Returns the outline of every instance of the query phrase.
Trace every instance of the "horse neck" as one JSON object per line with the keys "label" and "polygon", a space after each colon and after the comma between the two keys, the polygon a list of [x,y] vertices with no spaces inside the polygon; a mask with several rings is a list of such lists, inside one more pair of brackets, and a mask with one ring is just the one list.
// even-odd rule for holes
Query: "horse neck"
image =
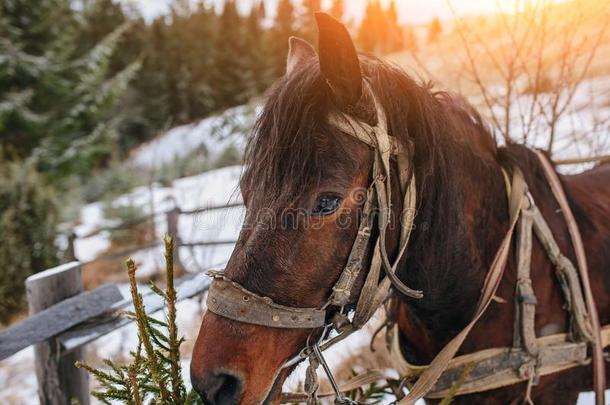
{"label": "horse neck", "polygon": [[475,135],[470,141],[451,140],[451,153],[442,154],[431,164],[428,178],[418,191],[418,212],[408,256],[398,274],[410,286],[424,291],[424,298],[420,300],[401,299],[398,311],[400,327],[406,337],[416,346],[421,342],[424,359],[432,356],[472,319],[483,281],[506,229],[508,220],[506,191],[500,165],[496,161],[495,152],[480,148]]}

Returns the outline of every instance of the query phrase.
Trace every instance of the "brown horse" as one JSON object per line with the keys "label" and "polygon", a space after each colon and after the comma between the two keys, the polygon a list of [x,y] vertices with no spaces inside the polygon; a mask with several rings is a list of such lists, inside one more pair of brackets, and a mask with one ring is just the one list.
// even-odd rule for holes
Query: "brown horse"
{"label": "brown horse", "polygon": [[[292,39],[285,76],[273,87],[247,146],[245,170],[240,184],[247,210],[243,229],[226,269],[226,276],[253,292],[289,307],[321,307],[344,267],[358,229],[358,213],[363,203],[357,192],[370,186],[373,155],[371,148],[328,124],[329,113],[339,111],[374,125],[377,119],[370,92],[387,115],[389,134],[397,139],[408,154],[417,183],[417,211],[411,238],[396,273],[402,282],[425,293],[419,300],[393,292],[403,354],[411,364],[428,364],[445,344],[471,320],[484,279],[508,225],[507,197],[501,167],[520,167],[543,216],[549,224],[562,251],[574,261],[568,230],[534,152],[514,143],[500,148],[478,114],[460,98],[419,85],[399,68],[371,56],[357,55],[343,25],[327,15],[317,14],[320,55],[304,41]],[[193,354],[191,372],[193,383],[207,405],[276,403],[283,383],[294,367],[282,368],[284,362],[302,350],[312,329],[282,329],[237,322],[209,312],[204,316]],[[602,326],[610,322],[610,165],[602,165],[581,175],[560,177],[585,242],[593,290]],[[470,353],[484,348],[512,346],[515,310],[513,302],[517,272],[512,253],[496,296],[503,298],[493,302],[463,344],[458,354]],[[538,299],[535,326],[538,337],[568,330],[568,318],[554,269],[538,241],[534,241],[531,278]],[[579,393],[592,387],[591,367],[582,366],[541,378],[530,394],[536,404],[575,404]],[[524,401],[525,383],[455,398],[456,403],[509,404]],[[387,234],[388,253],[397,256],[398,227],[390,227]],[[395,190],[392,208],[396,215],[403,208],[399,190]],[[372,245],[366,259],[370,261]]]}

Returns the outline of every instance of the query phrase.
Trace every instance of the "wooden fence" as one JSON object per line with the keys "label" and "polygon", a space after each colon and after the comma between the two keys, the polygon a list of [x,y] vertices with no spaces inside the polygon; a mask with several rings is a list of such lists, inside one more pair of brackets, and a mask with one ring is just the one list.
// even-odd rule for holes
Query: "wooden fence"
{"label": "wooden fence", "polygon": [[[75,361],[84,360],[84,346],[133,321],[120,315],[122,311],[133,310],[131,298],[124,298],[116,284],[106,284],[91,291],[83,291],[82,268],[84,264],[129,255],[137,251],[161,245],[161,240],[144,245],[135,246],[97,258],[85,263],[74,261],[27,277],[26,287],[30,318],[0,332],[0,362],[28,346],[34,345],[35,370],[38,383],[38,393],[41,404],[63,405],[75,400],[82,405],[89,405],[89,376],[85,371],[74,367]],[[154,221],[158,215],[166,215],[168,233],[175,235],[176,246],[210,246],[224,244],[235,244],[234,240],[215,240],[192,242],[182,242],[178,233],[178,219],[180,215],[192,215],[217,210],[241,207],[242,203],[236,203],[188,210],[173,209],[163,212],[144,216],[117,225],[102,227],[83,235],[77,235],[72,231],[68,238],[69,244],[68,257],[75,258],[74,243],[76,239],[83,239],[105,232],[129,228],[148,221]],[[204,273],[189,274],[176,280],[178,302],[207,292],[210,280]],[[150,291],[142,293],[147,313],[154,313],[164,308],[165,303],[162,298]],[[179,262],[179,256],[174,259]]]}
{"label": "wooden fence", "polygon": [[[140,216],[136,218],[113,225],[99,227],[89,232],[82,234],[78,234],[72,229],[66,233],[68,244],[66,256],[69,260],[76,260],[75,244],[76,240],[86,239],[103,233],[117,231],[131,228],[135,226],[147,223],[153,223],[159,216],[164,216],[167,225],[167,233],[173,235],[176,247],[187,247],[208,246],[227,245],[234,244],[236,240],[205,240],[190,242],[183,241],[179,232],[178,223],[180,215],[189,216],[228,209],[244,207],[242,202],[228,204],[208,206],[191,209],[182,209],[176,206],[168,210]],[[102,261],[106,261],[128,256],[139,251],[161,246],[163,242],[160,239],[143,244],[131,246],[99,256],[94,259],[82,263],[82,265],[86,265]],[[177,266],[183,267],[178,248],[175,253],[175,260]],[[154,238],[154,226],[152,232]]]}

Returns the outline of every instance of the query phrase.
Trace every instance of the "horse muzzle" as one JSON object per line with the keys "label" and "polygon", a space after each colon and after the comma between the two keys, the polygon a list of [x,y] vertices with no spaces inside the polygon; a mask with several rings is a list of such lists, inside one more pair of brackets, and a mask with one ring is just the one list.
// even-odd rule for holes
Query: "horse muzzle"
{"label": "horse muzzle", "polygon": [[284,381],[288,374],[288,369],[281,369],[286,360],[302,347],[307,337],[307,331],[273,328],[239,322],[220,316],[208,311],[204,316],[198,337],[193,352],[191,367],[191,380],[194,388],[200,395],[206,405],[249,405],[274,403]]}

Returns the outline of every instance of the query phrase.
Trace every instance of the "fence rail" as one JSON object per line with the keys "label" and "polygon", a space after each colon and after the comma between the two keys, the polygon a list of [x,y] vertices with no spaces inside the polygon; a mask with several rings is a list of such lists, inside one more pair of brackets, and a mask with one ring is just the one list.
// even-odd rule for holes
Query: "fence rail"
{"label": "fence rail", "polygon": [[[242,202],[207,206],[190,209],[182,209],[176,206],[167,210],[141,216],[137,218],[112,225],[102,226],[83,234],[78,234],[72,229],[67,233],[68,247],[66,256],[72,260],[76,260],[75,241],[90,238],[106,232],[111,232],[124,229],[128,229],[134,226],[155,220],[158,216],[165,216],[166,220],[168,233],[173,235],[175,239],[175,245],[178,247],[187,247],[212,246],[234,244],[236,240],[205,240],[189,242],[183,242],[179,234],[178,223],[180,215],[193,215],[222,210],[244,207]],[[91,260],[82,262],[82,265],[88,265],[96,262],[112,260],[127,256],[139,251],[144,250],[151,249],[162,245],[162,241],[159,240],[128,247],[99,256]],[[176,261],[178,265],[181,265],[179,250],[176,251]]]}
{"label": "fence rail", "polygon": [[77,239],[84,239],[92,237],[104,232],[110,232],[129,228],[144,223],[149,222],[159,216],[171,214],[176,211],[178,215],[192,215],[219,210],[228,209],[239,207],[244,207],[243,203],[239,202],[238,203],[234,203],[219,205],[215,205],[200,207],[192,209],[180,209],[178,206],[168,210],[156,212],[155,213],[143,215],[136,218],[113,225],[102,226],[83,234],[78,234],[74,233]]}

